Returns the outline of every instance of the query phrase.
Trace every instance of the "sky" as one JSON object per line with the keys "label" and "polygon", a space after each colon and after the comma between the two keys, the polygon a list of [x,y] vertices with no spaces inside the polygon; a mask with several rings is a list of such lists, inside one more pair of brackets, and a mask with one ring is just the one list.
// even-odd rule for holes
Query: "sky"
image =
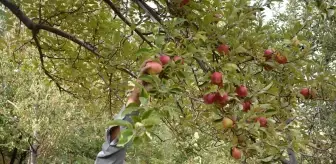
{"label": "sky", "polygon": [[283,2],[279,3],[275,3],[277,8],[279,9],[276,11],[274,11],[266,7],[264,11],[263,11],[265,16],[265,20],[268,21],[272,19],[276,14],[278,12],[280,13],[285,11],[287,3],[288,3],[288,0],[283,0]]}
{"label": "sky", "polygon": [[[266,7],[264,11],[263,10],[265,17],[265,21],[268,21],[272,19],[276,13],[277,12],[284,12],[285,10],[286,5],[288,2],[288,0],[283,0],[283,2],[277,3],[279,2],[274,2],[274,3],[278,9],[277,11],[274,11]],[[154,3],[150,2],[147,3],[150,7],[154,8],[157,6]],[[252,0],[251,3],[253,4],[255,1],[256,0]],[[262,1],[265,3],[267,0]]]}

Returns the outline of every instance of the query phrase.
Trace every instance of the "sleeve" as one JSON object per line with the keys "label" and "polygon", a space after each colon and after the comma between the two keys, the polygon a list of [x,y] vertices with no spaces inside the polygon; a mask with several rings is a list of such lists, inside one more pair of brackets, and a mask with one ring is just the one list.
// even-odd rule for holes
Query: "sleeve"
{"label": "sleeve", "polygon": [[[102,149],[98,154],[95,161],[95,164],[125,164],[126,150],[127,146],[129,146],[129,144],[123,147],[117,147],[118,139],[119,138],[117,138],[112,141],[110,141],[110,132],[113,127],[112,126],[107,129],[106,128],[105,141],[102,146]],[[138,115],[138,112],[132,112],[131,114],[127,114],[125,117],[121,118],[121,116],[124,110],[125,110],[125,106],[123,106],[122,109],[117,116],[114,117],[114,119],[120,119],[125,120],[129,122],[131,122],[131,116]],[[123,129],[125,129],[125,127],[121,127],[121,131]]]}

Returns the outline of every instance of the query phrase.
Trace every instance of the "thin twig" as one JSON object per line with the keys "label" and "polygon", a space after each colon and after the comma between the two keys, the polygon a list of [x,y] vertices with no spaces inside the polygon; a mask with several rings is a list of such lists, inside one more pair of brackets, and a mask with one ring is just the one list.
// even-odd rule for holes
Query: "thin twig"
{"label": "thin twig", "polygon": [[[131,22],[126,19],[128,18],[125,18],[115,5],[111,2],[113,1],[107,0],[102,0],[109,5],[111,9],[115,12],[116,15],[118,15],[118,17],[130,27],[132,28],[132,26]],[[150,46],[153,47],[152,43],[144,37],[142,33],[136,28],[134,30],[140,37],[143,40]]]}
{"label": "thin twig", "polygon": [[9,0],[0,0],[0,2],[12,12],[27,28],[33,31],[37,34],[39,30],[44,30],[52,33],[72,41],[73,42],[85,48],[97,56],[101,57],[101,55],[97,52],[97,48],[92,46],[91,45],[91,44],[86,43],[81,40],[77,38],[73,35],[61,30],[47,25],[41,24],[37,24],[35,23],[20,10],[20,8],[11,1]]}

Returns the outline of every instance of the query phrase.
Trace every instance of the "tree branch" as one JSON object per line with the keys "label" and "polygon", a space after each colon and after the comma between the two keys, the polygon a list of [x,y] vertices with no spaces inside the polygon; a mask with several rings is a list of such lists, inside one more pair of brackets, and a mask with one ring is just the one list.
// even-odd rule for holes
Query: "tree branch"
{"label": "tree branch", "polygon": [[0,153],[2,157],[2,162],[5,164],[6,162],[5,161],[5,157],[1,149],[0,148]]}
{"label": "tree branch", "polygon": [[88,43],[84,42],[81,40],[75,37],[75,36],[65,32],[56,28],[41,24],[36,24],[37,30],[42,29],[55,34],[64,38],[70,40],[75,43],[83,47],[94,54],[99,57],[103,57],[97,52],[97,48]]}
{"label": "tree branch", "polygon": [[151,7],[147,5],[147,3],[142,0],[132,0],[136,3],[146,12],[149,16],[160,24],[162,25],[162,21],[161,19]]}
{"label": "tree branch", "polygon": [[[110,0],[103,0],[104,2],[108,4],[113,11],[114,11],[117,16],[118,14],[118,17],[130,27],[132,26],[131,22],[128,21],[117,8]],[[150,46],[153,47],[152,43],[144,37],[144,36],[136,27],[134,30],[140,37],[141,38]]]}
{"label": "tree branch", "polygon": [[91,44],[86,43],[81,40],[77,38],[73,35],[53,27],[42,24],[37,24],[35,23],[21,11],[19,7],[9,0],[0,0],[0,2],[12,12],[26,27],[34,32],[39,33],[37,32],[41,29],[52,33],[72,41],[73,42],[85,48],[97,56],[101,57],[97,51],[97,48],[92,46],[91,45]]}
{"label": "tree branch", "polygon": [[130,71],[125,68],[116,67],[116,69],[117,69],[126,73],[132,77],[136,79],[137,79],[137,76]]}
{"label": "tree branch", "polygon": [[57,81],[50,73],[45,67],[44,62],[44,54],[43,54],[41,46],[37,37],[37,33],[33,32],[33,38],[35,42],[35,44],[38,50],[40,58],[41,66],[41,67],[44,72],[56,85],[59,89],[60,91],[64,91],[72,95],[76,98],[76,95],[73,93],[67,90],[60,85]]}

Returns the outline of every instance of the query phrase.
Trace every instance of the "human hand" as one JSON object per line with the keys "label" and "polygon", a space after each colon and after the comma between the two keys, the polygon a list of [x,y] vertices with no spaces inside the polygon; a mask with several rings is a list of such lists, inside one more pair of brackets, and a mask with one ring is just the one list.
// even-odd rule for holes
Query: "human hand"
{"label": "human hand", "polygon": [[[140,89],[141,88],[135,87],[132,92],[130,96],[128,98],[128,102],[127,100],[126,106],[127,106],[132,103],[138,103],[136,104],[140,103],[139,99]],[[140,69],[139,75],[138,78],[142,75],[145,74],[147,74],[147,70],[151,67],[147,66],[148,61],[149,62],[151,62],[154,60],[152,59],[148,59],[146,60],[141,64]],[[142,85],[143,85],[146,90],[150,89],[151,86],[147,83],[139,79],[137,79],[137,82]]]}

